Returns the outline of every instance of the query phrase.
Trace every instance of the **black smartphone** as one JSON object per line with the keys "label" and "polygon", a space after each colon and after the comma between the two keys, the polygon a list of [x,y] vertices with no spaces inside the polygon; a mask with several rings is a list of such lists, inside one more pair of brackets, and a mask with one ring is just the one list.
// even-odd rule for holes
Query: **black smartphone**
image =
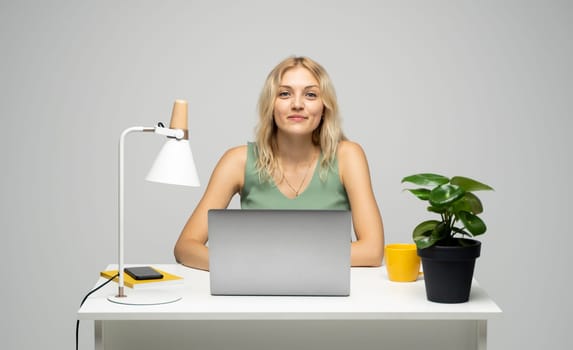
{"label": "black smartphone", "polygon": [[142,266],[140,267],[132,267],[124,268],[125,273],[126,273],[130,276],[136,280],[162,279],[163,275],[159,272],[149,266]]}

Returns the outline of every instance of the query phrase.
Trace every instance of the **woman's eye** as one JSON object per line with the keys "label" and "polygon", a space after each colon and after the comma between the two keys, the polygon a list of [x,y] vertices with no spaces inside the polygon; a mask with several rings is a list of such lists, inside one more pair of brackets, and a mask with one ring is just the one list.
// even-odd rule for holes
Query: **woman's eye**
{"label": "woman's eye", "polygon": [[306,94],[307,98],[312,99],[316,99],[318,96],[318,94],[314,92],[307,92]]}
{"label": "woman's eye", "polygon": [[280,91],[278,95],[279,97],[284,98],[291,96],[289,95],[291,94],[287,91]]}

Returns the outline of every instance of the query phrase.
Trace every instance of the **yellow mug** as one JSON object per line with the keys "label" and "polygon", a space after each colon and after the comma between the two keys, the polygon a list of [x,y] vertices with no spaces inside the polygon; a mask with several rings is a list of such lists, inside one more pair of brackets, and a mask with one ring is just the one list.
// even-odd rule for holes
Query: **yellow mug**
{"label": "yellow mug", "polygon": [[389,280],[397,282],[409,282],[416,281],[418,277],[420,269],[420,259],[417,253],[417,249],[415,244],[396,243],[398,244],[389,244],[385,246],[385,263]]}

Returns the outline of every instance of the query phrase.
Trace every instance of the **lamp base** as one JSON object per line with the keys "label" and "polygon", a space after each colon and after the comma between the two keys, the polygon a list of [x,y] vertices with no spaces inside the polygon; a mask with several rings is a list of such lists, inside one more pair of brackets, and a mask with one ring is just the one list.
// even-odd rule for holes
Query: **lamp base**
{"label": "lamp base", "polygon": [[108,301],[119,304],[130,305],[156,305],[167,304],[179,301],[183,298],[178,295],[165,291],[151,290],[138,290],[136,291],[130,291],[130,295],[120,296],[122,297],[116,295],[107,297]]}

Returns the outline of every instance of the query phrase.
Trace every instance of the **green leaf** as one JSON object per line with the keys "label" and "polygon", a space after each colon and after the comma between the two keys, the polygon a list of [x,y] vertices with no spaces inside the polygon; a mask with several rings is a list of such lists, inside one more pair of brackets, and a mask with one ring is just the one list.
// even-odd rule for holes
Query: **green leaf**
{"label": "green leaf", "polygon": [[415,239],[414,240],[415,243],[418,249],[422,249],[430,247],[436,243],[434,240],[432,240],[431,236],[420,236]]}
{"label": "green leaf", "polygon": [[438,207],[430,206],[426,209],[430,212],[436,213],[438,214],[442,214],[446,212],[447,212],[447,208],[443,207]]}
{"label": "green leaf", "polygon": [[454,205],[453,211],[456,213],[462,211],[466,211],[475,214],[479,214],[483,212],[483,207],[481,202],[478,197],[474,194],[470,192],[466,192],[464,196],[458,201]]}
{"label": "green leaf", "polygon": [[486,226],[484,222],[477,216],[465,211],[460,211],[457,215],[464,225],[465,227],[472,235],[477,236],[482,234],[486,232]]}
{"label": "green leaf", "polygon": [[425,235],[430,235],[431,233],[438,224],[440,224],[440,221],[434,220],[428,220],[421,223],[414,228],[413,235],[414,239],[416,236]]}
{"label": "green leaf", "polygon": [[422,173],[423,174],[418,174],[405,177],[401,181],[402,183],[407,182],[422,186],[438,186],[449,182],[449,178],[438,174]]}
{"label": "green leaf", "polygon": [[488,190],[493,190],[493,188],[488,185],[482,183],[472,179],[466,177],[456,176],[450,180],[450,184],[456,185],[464,189],[464,190],[469,192],[473,191]]}
{"label": "green leaf", "polygon": [[437,240],[431,236],[435,229],[440,223],[440,221],[433,220],[429,220],[421,223],[414,229],[413,234],[413,239],[416,244],[418,248],[423,249],[432,246]]}
{"label": "green leaf", "polygon": [[408,191],[415,195],[417,197],[422,200],[427,200],[429,199],[430,191],[429,189],[421,188],[417,189],[406,189],[406,191]]}
{"label": "green leaf", "polygon": [[431,239],[436,242],[447,238],[450,236],[450,230],[448,226],[445,222],[441,222],[432,230]]}
{"label": "green leaf", "polygon": [[433,189],[430,194],[429,200],[431,205],[441,207],[449,205],[463,197],[465,193],[464,189],[458,186],[449,184],[443,184]]}

